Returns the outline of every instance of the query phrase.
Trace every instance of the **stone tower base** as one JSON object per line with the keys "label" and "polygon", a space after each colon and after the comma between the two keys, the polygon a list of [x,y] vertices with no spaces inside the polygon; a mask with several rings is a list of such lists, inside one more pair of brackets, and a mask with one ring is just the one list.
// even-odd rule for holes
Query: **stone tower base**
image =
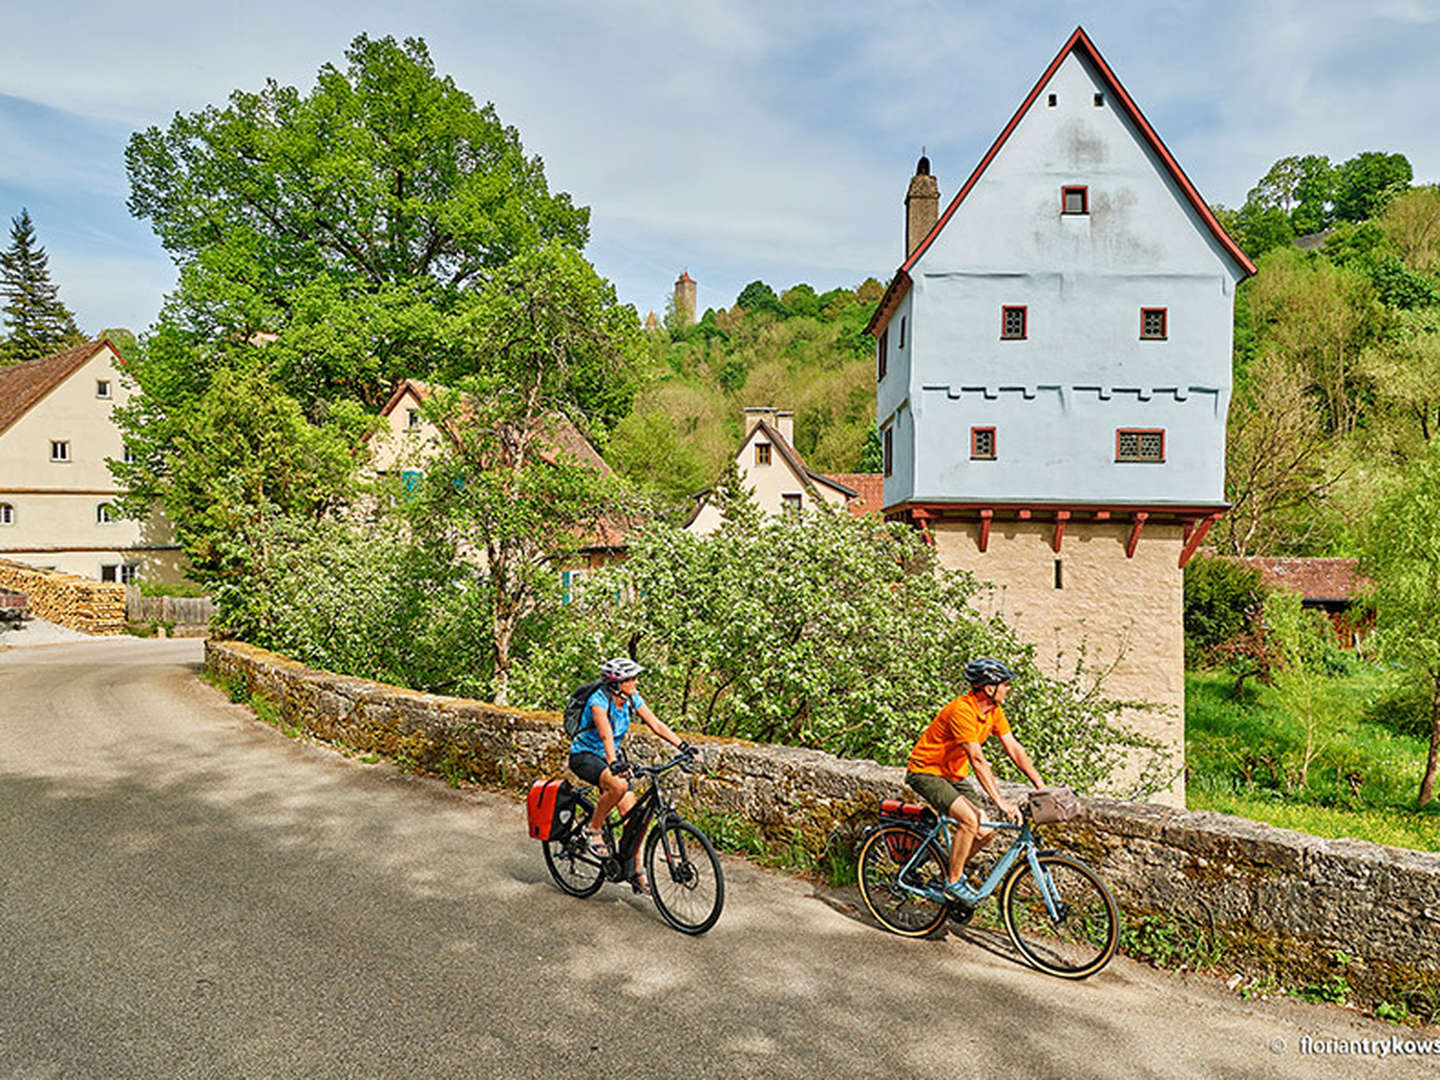
{"label": "stone tower base", "polygon": [[[1038,521],[995,521],[984,553],[980,549],[980,527],[974,522],[934,521],[930,527],[942,566],[966,570],[995,589],[976,598],[984,614],[1000,614],[1022,638],[1035,644],[1037,661],[1048,675],[1072,676],[1082,643],[1088,673],[1105,672],[1102,693],[1111,698],[1154,703],[1156,710],[1130,711],[1121,718],[1135,731],[1158,740],[1171,753],[1176,775],[1170,787],[1150,797],[1154,802],[1184,808],[1184,741],[1183,572],[1177,565],[1184,541],[1181,526],[1157,524],[1146,527],[1131,557],[1126,555],[1130,524],[1071,523],[1063,535],[1060,553],[1053,551],[1054,523]],[[1113,786],[1122,790],[1135,775],[1116,776]]]}

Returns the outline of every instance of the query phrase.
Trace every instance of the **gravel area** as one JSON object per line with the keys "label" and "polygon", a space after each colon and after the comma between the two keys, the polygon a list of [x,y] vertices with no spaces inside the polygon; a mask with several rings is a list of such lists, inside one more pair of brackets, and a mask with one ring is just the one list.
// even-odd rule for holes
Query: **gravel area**
{"label": "gravel area", "polygon": [[96,640],[98,636],[84,633],[32,616],[23,621],[17,629],[9,622],[0,622],[0,649],[8,648],[91,640]]}

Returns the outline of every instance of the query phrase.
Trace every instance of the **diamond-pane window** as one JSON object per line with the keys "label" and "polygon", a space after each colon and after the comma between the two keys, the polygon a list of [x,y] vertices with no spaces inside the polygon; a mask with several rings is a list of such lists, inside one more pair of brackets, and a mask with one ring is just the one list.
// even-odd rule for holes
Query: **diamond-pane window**
{"label": "diamond-pane window", "polygon": [[1156,340],[1166,339],[1168,335],[1168,329],[1167,308],[1141,308],[1141,339]]}
{"label": "diamond-pane window", "polygon": [[1004,306],[1002,310],[1002,339],[1024,339],[1027,335],[1027,309],[1023,306]]}
{"label": "diamond-pane window", "polygon": [[1117,433],[1116,458],[1117,462],[1164,462],[1164,431],[1144,429],[1119,429]]}

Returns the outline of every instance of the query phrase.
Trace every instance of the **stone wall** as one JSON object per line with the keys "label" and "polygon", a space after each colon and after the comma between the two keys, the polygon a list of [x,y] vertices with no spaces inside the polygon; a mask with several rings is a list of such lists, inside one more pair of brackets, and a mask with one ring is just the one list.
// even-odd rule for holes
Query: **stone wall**
{"label": "stone wall", "polygon": [[38,569],[8,560],[0,560],[0,588],[27,595],[27,610],[31,615],[76,630],[93,634],[112,634],[124,632],[126,623],[126,587],[121,583],[101,582],[64,572]]}
{"label": "stone wall", "polygon": [[[1344,977],[1356,1001],[1433,1001],[1440,988],[1440,856],[1349,840],[1328,840],[1219,814],[1186,812],[1163,806],[1090,799],[1080,821],[1045,828],[1046,838],[1081,856],[1103,874],[1133,926],[1143,917],[1159,917],[1175,932],[1199,934],[1237,970],[1273,972],[1287,985],[1302,986]],[[206,665],[217,677],[277,704],[286,723],[358,750],[382,753],[427,770],[523,790],[537,777],[563,774],[567,745],[558,713],[529,711],[425,694],[322,672],[245,644],[211,641],[206,646]],[[875,799],[901,789],[904,771],[867,761],[843,760],[818,751],[694,737],[705,746],[708,774],[685,778],[691,800],[711,814],[735,815],[758,826],[776,849],[801,847],[818,858],[829,845],[850,845],[874,816]],[[647,734],[635,733],[636,758],[659,757],[659,748]]]}

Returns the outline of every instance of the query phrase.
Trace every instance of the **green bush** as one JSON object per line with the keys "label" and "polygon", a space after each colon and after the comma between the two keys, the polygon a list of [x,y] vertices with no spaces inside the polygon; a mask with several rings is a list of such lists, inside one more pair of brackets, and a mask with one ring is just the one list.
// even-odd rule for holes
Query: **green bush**
{"label": "green bush", "polygon": [[1267,591],[1262,583],[1260,570],[1227,558],[1199,556],[1191,560],[1184,571],[1184,630],[1187,661],[1196,662],[1207,652],[1245,633],[1251,611],[1264,602]]}

